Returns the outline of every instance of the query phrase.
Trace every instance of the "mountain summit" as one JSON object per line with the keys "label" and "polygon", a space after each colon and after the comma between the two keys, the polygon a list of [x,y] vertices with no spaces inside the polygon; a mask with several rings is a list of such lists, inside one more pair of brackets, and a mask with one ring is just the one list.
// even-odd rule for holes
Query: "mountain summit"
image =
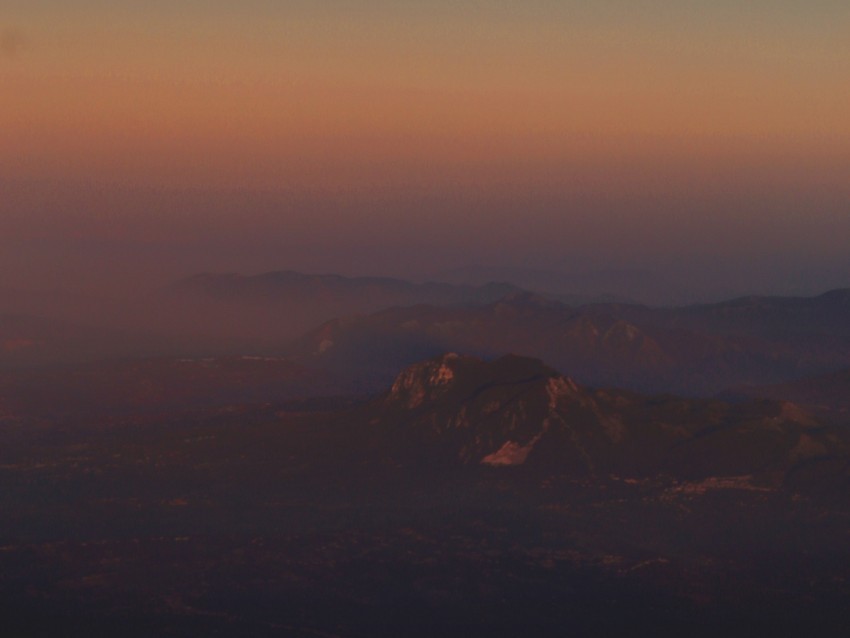
{"label": "mountain summit", "polygon": [[537,446],[551,443],[563,451],[563,445],[554,442],[568,432],[579,442],[579,448],[596,437],[587,432],[582,435],[562,418],[572,410],[583,411],[592,403],[585,391],[538,360],[510,355],[488,362],[472,357],[450,353],[408,367],[396,379],[383,401],[384,409],[391,413],[384,419],[408,422],[410,434],[426,443],[436,444],[465,464],[481,464],[495,466],[524,465]]}

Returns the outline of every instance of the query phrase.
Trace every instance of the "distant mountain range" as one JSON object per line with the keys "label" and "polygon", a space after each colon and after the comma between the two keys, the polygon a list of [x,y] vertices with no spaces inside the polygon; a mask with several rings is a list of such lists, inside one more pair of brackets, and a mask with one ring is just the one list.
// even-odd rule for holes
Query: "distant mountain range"
{"label": "distant mountain range", "polygon": [[231,274],[201,274],[182,280],[156,292],[124,290],[121,298],[109,299],[62,293],[26,293],[19,291],[0,291],[0,366],[75,362],[133,354],[152,356],[184,355],[193,356],[256,354],[278,354],[283,346],[317,325],[335,317],[374,312],[384,308],[428,303],[438,306],[488,304],[518,290],[513,285],[493,283],[477,287],[436,283],[419,284],[391,278],[350,278],[334,275],[311,275],[289,271],[250,276]]}
{"label": "distant mountain range", "polygon": [[552,296],[570,305],[584,305],[589,303],[653,301],[661,297],[660,290],[663,285],[657,274],[642,270],[598,270],[575,272],[552,269],[509,267],[491,267],[478,265],[459,268],[435,273],[434,280],[457,284],[478,285],[491,281],[505,281],[523,289]]}
{"label": "distant mountain range", "polygon": [[88,322],[9,314],[0,317],[0,367],[75,363],[130,356],[195,358],[229,356],[289,357],[307,369],[322,370],[344,386],[378,391],[404,366],[449,351],[488,358],[511,354],[541,358],[584,385],[707,396],[746,386],[773,385],[850,368],[850,290],[835,290],[816,297],[747,297],[716,304],[663,308],[621,303],[600,303],[574,306],[506,284],[493,283],[477,286],[433,283],[419,284],[391,278],[351,278],[284,271],[255,276],[208,274],[184,279],[156,295],[142,295],[124,308],[101,313],[96,305]]}
{"label": "distant mountain range", "polygon": [[166,289],[160,300],[183,325],[197,331],[251,345],[271,346],[293,338],[320,323],[335,317],[369,313],[386,308],[424,304],[439,306],[471,305],[491,303],[519,289],[509,284],[491,283],[479,286],[438,283],[419,284],[392,278],[358,277],[352,278],[335,275],[313,275],[290,271],[277,271],[254,276],[234,274],[200,274],[174,284]]}
{"label": "distant mountain range", "polygon": [[388,309],[369,316],[332,320],[304,337],[296,352],[321,365],[373,374],[377,383],[386,382],[400,367],[448,350],[492,358],[511,353],[543,358],[563,372],[588,385],[622,387],[640,391],[710,395],[739,385],[776,383],[850,366],[850,290],[838,290],[813,298],[746,298],[719,304],[668,309],[622,304],[600,304],[573,308],[534,294],[515,292],[491,304],[472,307],[447,307],[421,306]]}

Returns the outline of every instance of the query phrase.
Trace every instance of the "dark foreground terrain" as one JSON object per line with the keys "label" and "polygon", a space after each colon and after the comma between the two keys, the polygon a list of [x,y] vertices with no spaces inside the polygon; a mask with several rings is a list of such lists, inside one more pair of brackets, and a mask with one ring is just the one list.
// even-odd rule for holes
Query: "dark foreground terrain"
{"label": "dark foreground terrain", "polygon": [[510,356],[491,363],[449,355],[407,369],[386,394],[372,399],[226,405],[179,410],[167,401],[156,410],[124,412],[115,405],[63,414],[6,404],[0,425],[0,611],[4,636],[658,636],[845,635],[850,615],[850,510],[847,435],[843,426],[822,425],[789,404],[758,400],[734,404],[584,389],[533,360]]}

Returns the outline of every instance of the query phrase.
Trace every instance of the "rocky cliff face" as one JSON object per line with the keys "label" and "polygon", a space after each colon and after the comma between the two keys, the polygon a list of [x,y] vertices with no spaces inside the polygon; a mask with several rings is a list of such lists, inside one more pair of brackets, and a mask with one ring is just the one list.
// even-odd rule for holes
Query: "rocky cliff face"
{"label": "rocky cliff face", "polygon": [[458,365],[459,355],[450,352],[442,357],[409,367],[398,376],[391,389],[388,401],[413,410],[427,402],[433,402],[451,386],[455,376],[454,368]]}

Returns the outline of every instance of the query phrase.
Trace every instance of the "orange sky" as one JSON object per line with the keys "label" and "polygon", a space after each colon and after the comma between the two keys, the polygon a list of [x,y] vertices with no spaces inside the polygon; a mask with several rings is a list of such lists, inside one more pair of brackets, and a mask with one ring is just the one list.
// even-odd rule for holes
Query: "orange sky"
{"label": "orange sky", "polygon": [[[450,224],[459,245],[477,223],[492,226],[491,253],[506,251],[513,262],[527,262],[529,246],[546,244],[550,262],[560,249],[552,241],[569,227],[578,248],[605,237],[605,224],[616,222],[624,233],[616,255],[636,255],[635,262],[711,235],[710,230],[733,219],[750,234],[770,226],[774,231],[746,239],[766,254],[837,254],[835,232],[850,226],[850,3],[836,0],[719,0],[479,1],[295,0],[285,3],[268,0],[152,0],[146,3],[98,0],[7,0],[0,9],[0,185],[0,220],[8,242],[50,235],[50,229],[88,215],[96,227],[101,204],[82,199],[67,202],[58,193],[111,189],[110,209],[136,236],[169,237],[168,223],[131,221],[147,217],[128,192],[208,192],[189,206],[177,193],[156,206],[189,217],[214,209],[221,238],[242,236],[239,250],[248,251],[253,237],[238,220],[272,215],[294,239],[290,250],[318,244],[332,256],[361,220],[372,220],[359,230],[364,236],[396,229],[387,246],[368,245],[369,256],[385,250],[385,258],[360,269],[385,271],[411,238],[429,235],[407,216],[442,201],[431,223]],[[291,196],[320,215],[324,229],[347,228],[343,237],[319,239],[320,227],[283,205],[230,211],[209,203],[232,191]],[[520,206],[532,229],[521,245],[512,243],[509,202]],[[494,260],[471,246],[446,259]],[[738,243],[720,233],[706,253]],[[343,267],[330,256],[313,267],[328,270]],[[668,225],[659,241],[639,230]],[[800,237],[816,227],[819,232],[800,249]],[[57,195],[29,199],[29,188]],[[176,246],[189,231],[174,230]],[[434,243],[447,237],[431,231]]]}
{"label": "orange sky", "polygon": [[672,14],[662,3],[643,3],[649,13],[565,11],[542,2],[535,12],[496,2],[497,10],[477,12],[446,7],[431,13],[402,8],[354,12],[344,3],[323,3],[325,11],[298,4],[288,11],[261,2],[239,9],[178,2],[183,11],[157,4],[147,10],[100,6],[71,0],[65,8],[18,9],[5,28],[6,39],[18,42],[1,59],[0,158],[5,174],[162,183],[264,187],[357,185],[422,179],[486,176],[494,164],[521,172],[524,167],[584,157],[597,161],[635,155],[637,163],[670,153],[695,158],[754,151],[760,162],[781,154],[828,155],[850,150],[850,38],[840,38],[842,24],[850,28],[847,10],[822,16],[815,28],[788,24],[795,14],[697,10]]}

